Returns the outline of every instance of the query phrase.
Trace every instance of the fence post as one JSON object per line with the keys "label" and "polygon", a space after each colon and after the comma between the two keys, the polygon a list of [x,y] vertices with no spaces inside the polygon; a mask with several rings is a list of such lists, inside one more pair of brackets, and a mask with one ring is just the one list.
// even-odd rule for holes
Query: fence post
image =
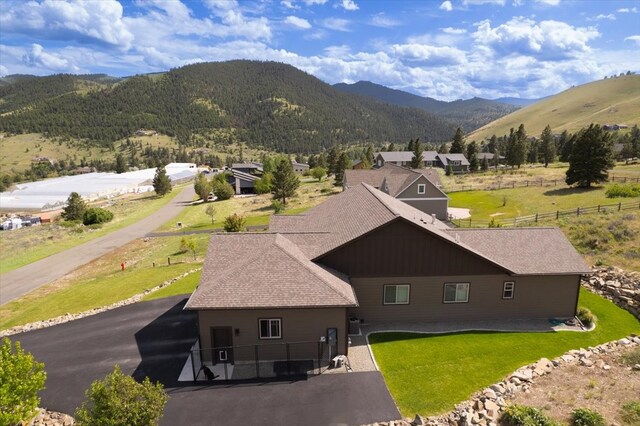
{"label": "fence post", "polygon": [[512,182],[512,189],[515,188],[515,182],[516,181]]}
{"label": "fence post", "polygon": [[554,180],[554,186],[557,186],[557,180]]}
{"label": "fence post", "polygon": [[538,220],[538,213],[536,213],[535,217],[535,221],[537,224]]}
{"label": "fence post", "polygon": [[618,211],[622,210],[621,209],[621,201],[618,206]]}
{"label": "fence post", "polygon": [[[192,376],[194,381],[197,381],[197,378],[195,370],[195,369],[194,350],[191,350],[191,358],[192,372],[193,376]],[[199,375],[199,372],[198,373]]]}
{"label": "fence post", "polygon": [[560,219],[559,218],[559,210],[557,210],[556,215],[556,220]]}
{"label": "fence post", "polygon": [[498,183],[498,191],[500,189],[500,185],[501,185],[499,181]]}
{"label": "fence post", "polygon": [[599,214],[600,210],[600,207],[602,206],[598,205],[598,210],[597,210]]}
{"label": "fence post", "polygon": [[580,207],[578,207],[577,210],[577,216],[581,215],[580,214]]}
{"label": "fence post", "polygon": [[470,216],[469,221],[469,228],[471,228],[471,226],[472,220]]}
{"label": "fence post", "polygon": [[225,380],[229,380],[227,366],[227,362],[224,362],[223,365],[224,365],[225,379]]}

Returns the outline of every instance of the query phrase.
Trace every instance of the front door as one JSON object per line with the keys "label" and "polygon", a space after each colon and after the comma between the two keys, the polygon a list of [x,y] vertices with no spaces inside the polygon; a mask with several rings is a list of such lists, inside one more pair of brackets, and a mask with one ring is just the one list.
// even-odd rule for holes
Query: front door
{"label": "front door", "polygon": [[213,352],[212,356],[213,364],[222,363],[233,363],[233,352],[232,327],[211,327],[211,337]]}

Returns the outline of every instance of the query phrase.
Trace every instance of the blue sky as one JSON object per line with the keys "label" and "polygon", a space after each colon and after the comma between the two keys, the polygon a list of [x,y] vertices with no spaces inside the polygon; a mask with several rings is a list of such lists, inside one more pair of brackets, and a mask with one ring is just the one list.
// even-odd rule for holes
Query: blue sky
{"label": "blue sky", "polygon": [[465,99],[475,96],[490,98],[505,96],[536,98],[556,93],[573,86],[629,70],[640,72],[640,0],[613,1],[585,0],[440,0],[436,1],[334,0],[213,0],[193,1],[137,0],[133,1],[99,0],[77,1],[0,1],[0,74],[104,73],[119,76],[162,71],[195,62],[240,59],[272,60],[291,64],[329,83],[365,80],[443,100]]}

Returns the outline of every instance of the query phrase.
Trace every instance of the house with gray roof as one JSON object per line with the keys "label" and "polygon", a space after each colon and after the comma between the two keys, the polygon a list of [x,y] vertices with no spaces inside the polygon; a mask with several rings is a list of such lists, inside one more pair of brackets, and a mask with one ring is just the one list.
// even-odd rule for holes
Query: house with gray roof
{"label": "house with gray roof", "polygon": [[377,169],[345,170],[343,185],[345,189],[365,183],[428,214],[435,214],[439,220],[448,220],[448,197],[441,189],[440,176],[435,168],[409,169],[389,162]]}
{"label": "house with gray roof", "polygon": [[[322,359],[339,354],[348,355],[348,325],[353,322],[369,324],[466,320],[497,320],[571,318],[576,314],[581,274],[589,273],[589,267],[558,228],[530,228],[456,229],[388,194],[362,182],[299,215],[273,215],[268,233],[233,233],[212,235],[199,284],[184,307],[197,312],[200,350],[203,362],[230,364],[241,363],[259,352],[261,361],[270,358],[269,348],[287,349],[287,359]],[[307,349],[296,342],[313,342]]]}
{"label": "house with gray roof", "polygon": [[[424,167],[428,168],[433,167],[443,168],[445,169],[450,165],[455,173],[465,173],[469,172],[469,162],[463,154],[440,154],[435,151],[424,151],[422,155]],[[413,156],[413,151],[391,151],[387,152],[380,152],[375,155],[375,166],[380,167],[390,163],[400,166],[409,167]]]}

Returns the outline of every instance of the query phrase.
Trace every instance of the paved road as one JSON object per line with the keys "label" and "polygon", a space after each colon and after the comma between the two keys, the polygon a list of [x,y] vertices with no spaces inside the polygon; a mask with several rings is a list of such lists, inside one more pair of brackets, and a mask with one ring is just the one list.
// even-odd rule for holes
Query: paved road
{"label": "paved road", "polygon": [[183,295],[135,304],[67,323],[10,337],[20,341],[24,349],[32,353],[38,361],[44,362],[47,375],[46,389],[41,393],[41,406],[54,410],[72,414],[84,399],[84,391],[92,381],[111,372],[114,364],[118,364],[123,372],[140,379],[146,376],[162,383],[170,396],[161,425],[176,425],[205,426],[221,424],[228,426],[254,424],[263,426],[278,425],[358,425],[401,418],[379,372],[327,374],[296,381],[238,384],[208,384],[178,383],[177,379],[196,338],[196,318],[195,313],[181,310],[186,300]]}
{"label": "paved road", "polygon": [[193,198],[195,194],[193,187],[189,185],[168,204],[149,216],[129,226],[83,244],[48,257],[4,274],[0,275],[0,306],[37,288],[64,276],[79,267],[133,240],[143,237],[177,215]]}

